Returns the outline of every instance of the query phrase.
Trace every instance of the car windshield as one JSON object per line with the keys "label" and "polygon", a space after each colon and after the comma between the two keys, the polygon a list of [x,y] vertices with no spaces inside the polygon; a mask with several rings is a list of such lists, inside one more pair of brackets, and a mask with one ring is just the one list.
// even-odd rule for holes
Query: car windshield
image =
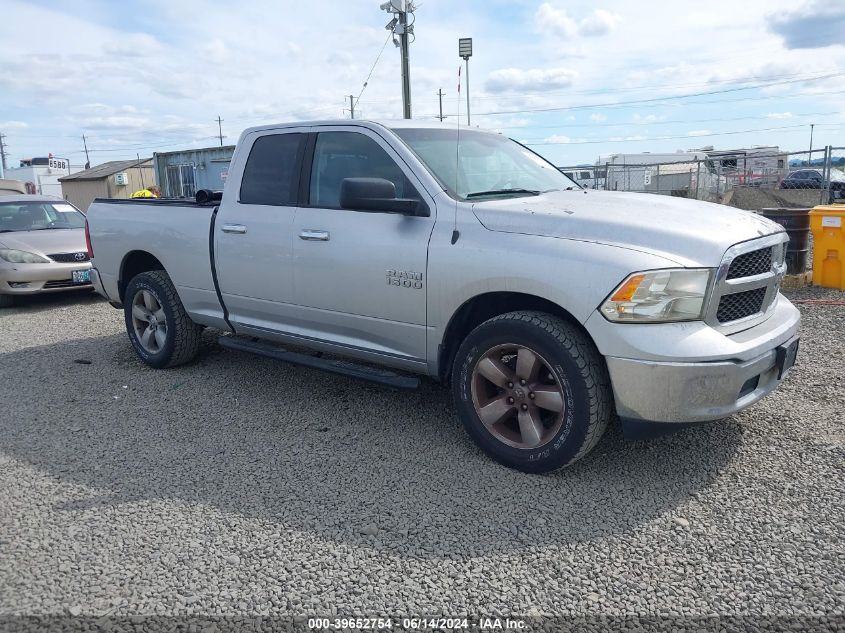
{"label": "car windshield", "polygon": [[393,130],[419,158],[443,187],[452,195],[464,200],[480,200],[507,197],[536,195],[550,191],[581,188],[545,159],[518,143],[504,136],[468,130],[425,128],[399,128]]}
{"label": "car windshield", "polygon": [[25,231],[42,230],[78,229],[85,227],[85,216],[72,205],[64,202],[36,201],[15,201],[13,202],[0,202],[0,233]]}

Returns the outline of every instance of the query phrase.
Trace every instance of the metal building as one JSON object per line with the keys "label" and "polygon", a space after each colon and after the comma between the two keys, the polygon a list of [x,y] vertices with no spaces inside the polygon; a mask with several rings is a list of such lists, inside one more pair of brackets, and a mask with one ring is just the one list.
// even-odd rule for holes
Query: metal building
{"label": "metal building", "polygon": [[63,197],[83,211],[87,211],[88,207],[95,198],[130,198],[134,192],[154,184],[154,176],[152,159],[109,161],[108,162],[83,171],[59,178]]}
{"label": "metal building", "polygon": [[154,153],[156,181],[160,188],[164,197],[181,198],[193,198],[198,189],[222,190],[228,175],[229,165],[234,152],[235,145],[227,146]]}

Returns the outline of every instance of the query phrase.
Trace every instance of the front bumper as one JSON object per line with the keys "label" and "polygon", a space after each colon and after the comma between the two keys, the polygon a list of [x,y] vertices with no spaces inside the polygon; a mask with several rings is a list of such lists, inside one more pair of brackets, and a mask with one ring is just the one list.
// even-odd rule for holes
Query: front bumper
{"label": "front bumper", "polygon": [[[780,384],[776,362],[776,349],[794,337],[800,325],[800,313],[784,296],[779,296],[770,317],[756,326],[732,335],[724,335],[702,323],[671,324],[640,326],[624,324],[608,324],[617,340],[605,341],[605,346],[629,352],[639,350],[638,358],[632,354],[621,356],[605,354],[615,398],[617,413],[624,420],[666,423],[690,423],[720,419],[744,409],[764,397]],[[593,325],[603,330],[596,320]],[[676,356],[672,358],[673,346]]]}
{"label": "front bumper", "polygon": [[71,264],[59,263],[24,264],[12,264],[4,263],[0,268],[0,294],[22,295],[35,294],[47,292],[59,292],[80,289],[92,289],[92,283],[80,283],[76,284],[72,282],[73,271],[88,270],[92,265],[88,262]]}

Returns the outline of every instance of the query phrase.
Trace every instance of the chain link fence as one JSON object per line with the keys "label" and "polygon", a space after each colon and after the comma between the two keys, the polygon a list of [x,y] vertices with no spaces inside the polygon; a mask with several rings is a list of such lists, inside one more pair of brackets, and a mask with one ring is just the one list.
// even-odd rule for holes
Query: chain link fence
{"label": "chain link fence", "polygon": [[602,164],[557,167],[561,171],[587,189],[652,193],[723,203],[759,200],[759,207],[747,207],[743,204],[734,204],[743,208],[761,208],[765,206],[805,206],[845,200],[845,147],[828,146],[814,150],[787,152],[771,147],[727,151],[699,150],[674,154],[620,154],[611,156]]}

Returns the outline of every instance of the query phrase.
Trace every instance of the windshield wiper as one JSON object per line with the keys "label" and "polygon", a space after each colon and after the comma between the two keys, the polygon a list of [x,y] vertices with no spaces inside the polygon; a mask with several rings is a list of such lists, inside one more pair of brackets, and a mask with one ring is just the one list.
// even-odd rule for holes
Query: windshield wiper
{"label": "windshield wiper", "polygon": [[483,191],[469,193],[465,196],[466,199],[496,195],[519,194],[540,195],[541,191],[522,188],[505,188],[507,189],[502,189]]}

